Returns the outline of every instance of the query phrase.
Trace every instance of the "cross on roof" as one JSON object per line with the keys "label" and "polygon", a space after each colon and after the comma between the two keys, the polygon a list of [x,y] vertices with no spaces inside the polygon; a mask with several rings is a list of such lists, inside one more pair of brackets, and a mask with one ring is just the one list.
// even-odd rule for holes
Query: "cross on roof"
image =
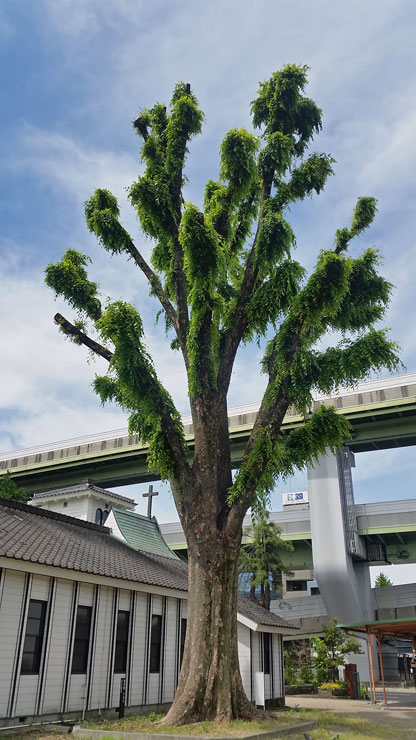
{"label": "cross on roof", "polygon": [[152,513],[152,499],[155,495],[156,497],[160,493],[153,491],[153,486],[149,484],[149,489],[147,493],[142,494],[143,497],[148,498],[147,517],[151,519]]}

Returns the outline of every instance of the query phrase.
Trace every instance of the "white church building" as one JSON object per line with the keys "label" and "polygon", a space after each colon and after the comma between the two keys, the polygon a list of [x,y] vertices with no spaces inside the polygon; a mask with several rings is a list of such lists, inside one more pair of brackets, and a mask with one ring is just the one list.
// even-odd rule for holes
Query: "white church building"
{"label": "white church building", "polygon": [[[156,521],[132,512],[134,501],[103,490],[88,481],[78,486],[35,497],[32,506],[0,498],[0,726],[12,726],[67,717],[79,717],[86,713],[115,709],[119,703],[120,680],[125,679],[126,707],[139,709],[166,706],[173,700],[179,676],[186,630],[187,607],[187,566],[166,546]],[[295,629],[278,616],[241,597],[238,606],[238,633],[240,668],[246,693],[254,701],[255,672],[263,671],[266,702],[284,702],[283,657],[283,634],[296,634]],[[106,526],[94,523],[98,510],[106,513]],[[83,519],[73,517],[76,506]]]}

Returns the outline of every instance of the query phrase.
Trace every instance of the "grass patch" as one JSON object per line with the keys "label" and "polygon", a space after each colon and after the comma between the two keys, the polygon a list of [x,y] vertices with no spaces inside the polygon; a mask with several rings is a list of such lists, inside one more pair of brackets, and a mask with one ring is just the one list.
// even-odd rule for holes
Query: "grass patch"
{"label": "grass patch", "polygon": [[[401,726],[393,726],[393,718],[390,724],[384,723],[378,723],[373,720],[368,720],[355,716],[335,713],[317,709],[310,709],[300,708],[291,710],[286,713],[298,721],[305,721],[312,720],[318,723],[317,729],[307,732],[314,740],[331,740],[339,734],[339,740],[399,740],[415,740],[416,735],[413,728],[405,729]],[[291,740],[303,740],[304,735],[291,735]]]}
{"label": "grass patch", "polygon": [[[166,733],[179,735],[188,734],[215,738],[219,736],[240,737],[241,735],[269,730],[274,728],[306,721],[317,721],[317,729],[307,731],[313,740],[332,740],[338,735],[340,740],[415,740],[416,734],[412,727],[407,728],[401,723],[394,724],[394,719],[391,715],[388,722],[378,722],[376,715],[371,721],[355,716],[317,709],[295,708],[290,710],[273,712],[271,716],[266,715],[264,721],[237,721],[223,725],[207,722],[179,727],[159,727],[156,722],[164,715],[130,716],[122,720],[98,717],[96,722],[90,721],[82,723],[83,728],[100,729],[104,730]],[[40,728],[27,733],[20,733],[10,736],[10,740],[61,740],[70,740],[71,735],[62,735],[57,727],[52,734]],[[287,740],[305,740],[302,734],[287,735]]]}
{"label": "grass patch", "polygon": [[158,725],[163,716],[154,714],[137,716],[131,715],[121,720],[117,719],[110,719],[106,717],[100,718],[95,721],[89,720],[80,724],[85,729],[93,729],[123,732],[140,732],[147,733],[184,735],[218,737],[240,737],[244,735],[267,731],[296,723],[300,720],[295,713],[286,711],[273,713],[273,716],[265,715],[264,719],[260,718],[248,721],[240,720],[220,724],[208,721],[178,726],[166,725]]}

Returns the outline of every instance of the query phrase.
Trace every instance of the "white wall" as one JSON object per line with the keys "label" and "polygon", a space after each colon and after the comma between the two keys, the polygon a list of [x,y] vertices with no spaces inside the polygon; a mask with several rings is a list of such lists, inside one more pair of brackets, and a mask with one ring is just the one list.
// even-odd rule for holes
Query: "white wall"
{"label": "white wall", "polygon": [[[172,702],[175,693],[179,666],[180,619],[186,617],[186,600],[173,597],[115,588],[110,585],[98,585],[61,578],[27,574],[11,570],[2,570],[0,585],[0,716],[2,720],[40,715],[55,715],[114,707],[119,703],[120,677],[125,676],[127,683],[126,704],[132,706]],[[48,602],[40,670],[38,675],[20,675],[20,667],[25,633],[28,606],[31,598]],[[88,666],[86,674],[71,674],[71,668],[75,621],[78,605],[92,606],[92,619]],[[239,657],[244,687],[249,698],[251,693],[251,647],[253,651],[253,671],[260,669],[261,634],[250,632],[248,627],[238,624]],[[130,612],[129,658],[125,674],[114,674],[115,629],[117,613],[121,609]],[[165,628],[160,673],[150,673],[149,668],[151,614],[160,614]],[[266,698],[271,698],[271,676],[266,678]],[[278,676],[275,669],[274,681],[275,691],[279,685]],[[278,653],[273,649],[274,663],[279,660]],[[275,635],[274,642],[281,637]]]}
{"label": "white wall", "polygon": [[252,681],[251,674],[251,664],[250,641],[250,629],[246,626],[238,623],[237,627],[238,649],[240,672],[245,692],[248,698],[251,700],[251,685]]}

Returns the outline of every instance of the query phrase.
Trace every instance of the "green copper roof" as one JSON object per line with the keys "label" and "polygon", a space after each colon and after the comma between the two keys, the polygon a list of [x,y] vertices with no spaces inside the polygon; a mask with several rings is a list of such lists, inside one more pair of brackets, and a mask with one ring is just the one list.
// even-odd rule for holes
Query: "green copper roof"
{"label": "green copper roof", "polygon": [[163,537],[155,517],[149,518],[137,513],[113,507],[112,510],[118,526],[127,543],[132,547],[138,550],[175,559],[179,559],[177,555],[170,550]]}

